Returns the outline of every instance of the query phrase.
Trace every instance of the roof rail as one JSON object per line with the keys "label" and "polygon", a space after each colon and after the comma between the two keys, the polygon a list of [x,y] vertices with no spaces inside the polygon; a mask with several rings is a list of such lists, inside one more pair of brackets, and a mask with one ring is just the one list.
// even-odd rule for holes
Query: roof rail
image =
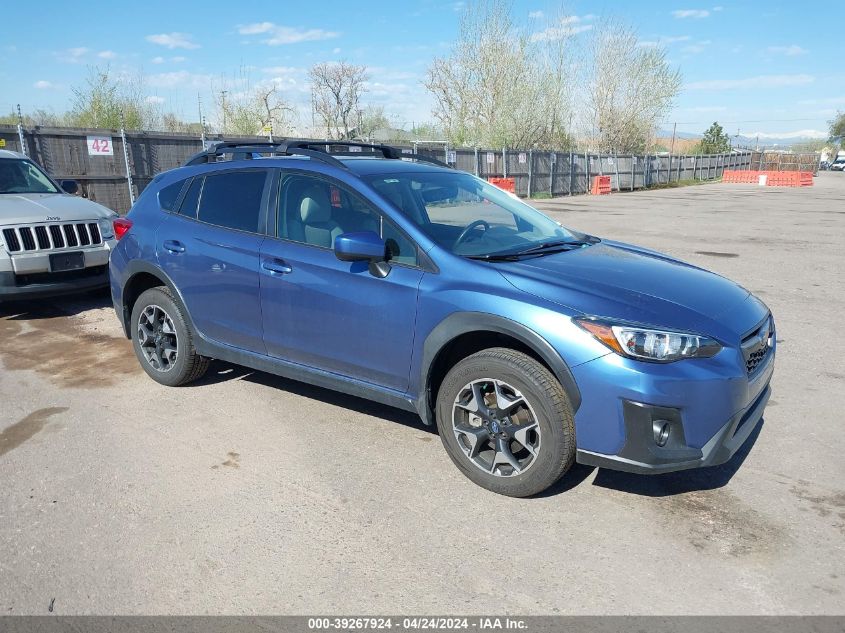
{"label": "roof rail", "polygon": [[234,158],[251,159],[253,153],[266,153],[278,155],[292,155],[309,157],[338,167],[347,168],[343,163],[325,152],[297,146],[289,147],[287,142],[280,142],[256,141],[254,142],[220,142],[210,146],[207,150],[199,152],[188,159],[183,166],[197,165],[212,162],[211,158],[228,154],[232,154]]}
{"label": "roof rail", "polygon": [[188,159],[183,166],[197,165],[212,162],[211,158],[231,153],[235,159],[251,159],[253,153],[266,153],[285,156],[304,156],[346,169],[349,167],[333,156],[326,148],[334,146],[368,148],[381,152],[382,156],[387,159],[411,159],[451,168],[448,164],[431,157],[414,153],[404,153],[397,148],[386,145],[355,142],[326,140],[326,141],[288,139],[280,142],[259,141],[249,142],[219,142],[212,145],[206,150],[199,152]]}
{"label": "roof rail", "polygon": [[[452,168],[452,166],[437,159],[427,156],[415,153],[405,153],[397,148],[392,146],[380,144],[374,144],[352,141],[323,141],[304,140],[289,142],[289,146],[303,148],[325,148],[334,146],[367,148],[380,151],[383,157],[389,159],[411,159],[429,163],[448,168]],[[324,149],[320,149],[317,151],[325,151]]]}

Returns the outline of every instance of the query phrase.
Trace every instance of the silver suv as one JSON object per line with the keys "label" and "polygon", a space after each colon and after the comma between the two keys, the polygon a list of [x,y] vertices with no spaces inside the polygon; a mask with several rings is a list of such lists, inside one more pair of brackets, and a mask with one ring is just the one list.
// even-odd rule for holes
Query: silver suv
{"label": "silver suv", "polygon": [[116,242],[112,220],[118,215],[102,205],[73,195],[77,190],[77,182],[70,180],[56,182],[25,155],[0,149],[0,301],[91,290],[108,285],[108,257]]}

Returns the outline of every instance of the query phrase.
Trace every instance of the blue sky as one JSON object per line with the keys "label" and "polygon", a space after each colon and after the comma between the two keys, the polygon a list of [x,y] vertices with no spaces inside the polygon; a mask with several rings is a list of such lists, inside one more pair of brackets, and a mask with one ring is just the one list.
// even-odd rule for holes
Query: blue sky
{"label": "blue sky", "polygon": [[[445,55],[457,32],[462,2],[435,0],[270,2],[245,0],[235,3],[159,1],[82,3],[72,11],[65,2],[40,1],[36,20],[28,3],[7,4],[3,11],[5,28],[0,48],[0,111],[8,112],[19,102],[25,110],[41,107],[60,112],[69,107],[72,86],[81,84],[89,64],[110,65],[115,72],[144,73],[146,97],[190,120],[196,120],[197,93],[208,103],[222,88],[237,89],[245,71],[251,84],[274,80],[289,100],[308,110],[307,67],[317,62],[341,59],[370,67],[368,102],[384,105],[399,127],[431,119],[431,100],[420,83],[432,57]],[[644,45],[657,41],[667,47],[669,60],[681,69],[685,87],[663,128],[677,122],[679,131],[700,132],[716,119],[732,134],[822,136],[833,113],[845,109],[845,69],[842,62],[845,4],[830,2],[720,2],[621,2],[518,0],[514,3],[515,18],[532,33],[548,27],[550,16],[571,15],[584,38],[600,16],[617,16],[635,26]]]}

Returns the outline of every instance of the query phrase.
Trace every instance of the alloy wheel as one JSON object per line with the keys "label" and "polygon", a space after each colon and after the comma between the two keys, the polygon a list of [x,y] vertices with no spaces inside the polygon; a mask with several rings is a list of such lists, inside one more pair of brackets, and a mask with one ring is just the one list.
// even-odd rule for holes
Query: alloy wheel
{"label": "alloy wheel", "polygon": [[461,449],[468,459],[479,469],[495,476],[510,477],[522,474],[534,464],[541,446],[541,433],[539,423],[531,405],[520,391],[502,380],[484,378],[470,382],[460,389],[454,402],[452,418],[454,434]]}
{"label": "alloy wheel", "polygon": [[178,356],[178,336],[172,319],[165,310],[156,305],[149,305],[140,313],[137,330],[137,335],[140,348],[147,362],[156,370],[160,372],[169,372],[174,366]]}

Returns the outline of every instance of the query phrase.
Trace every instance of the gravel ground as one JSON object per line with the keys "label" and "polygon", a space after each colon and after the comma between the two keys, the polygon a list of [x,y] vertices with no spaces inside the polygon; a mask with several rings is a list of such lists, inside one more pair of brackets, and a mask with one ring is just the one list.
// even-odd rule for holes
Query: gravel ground
{"label": "gravel ground", "polygon": [[664,251],[737,280],[769,303],[779,326],[780,348],[771,401],[760,430],[728,465],[650,478],[577,467],[545,496],[524,501],[497,496],[472,485],[450,464],[437,436],[408,413],[219,362],[199,385],[178,389],[159,387],[142,373],[104,295],[0,306],[0,614],[59,614],[312,614],[316,613],[725,614],[845,614],[845,466],[841,410],[845,369],[842,355],[825,353],[826,341],[837,341],[845,300],[845,174],[822,173],[810,189],[781,189],[722,184],[596,197],[561,198],[536,203],[568,226]]}

